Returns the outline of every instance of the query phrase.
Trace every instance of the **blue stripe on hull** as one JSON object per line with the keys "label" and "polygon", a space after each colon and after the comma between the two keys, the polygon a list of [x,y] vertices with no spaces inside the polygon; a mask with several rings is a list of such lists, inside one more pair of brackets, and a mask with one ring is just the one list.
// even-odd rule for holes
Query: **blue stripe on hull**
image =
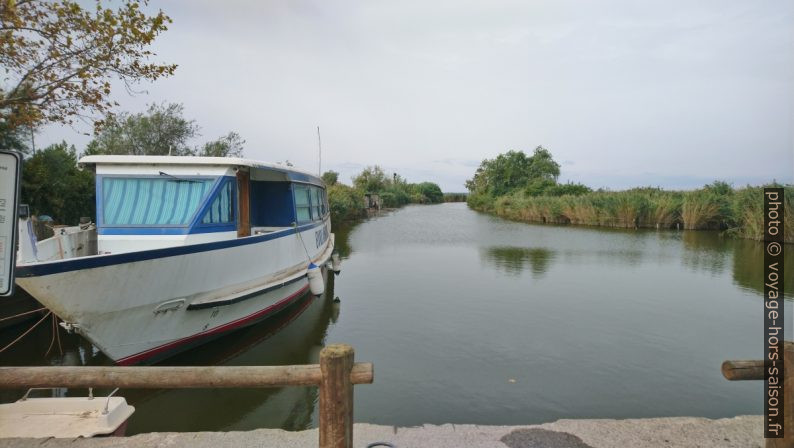
{"label": "blue stripe on hull", "polygon": [[17,277],[31,277],[49,275],[80,270],[175,256],[204,252],[259,243],[293,235],[300,232],[323,226],[326,222],[317,222],[300,226],[295,229],[287,229],[271,233],[240,238],[229,240],[141,251],[75,258],[51,262],[29,265],[18,266],[15,271]]}

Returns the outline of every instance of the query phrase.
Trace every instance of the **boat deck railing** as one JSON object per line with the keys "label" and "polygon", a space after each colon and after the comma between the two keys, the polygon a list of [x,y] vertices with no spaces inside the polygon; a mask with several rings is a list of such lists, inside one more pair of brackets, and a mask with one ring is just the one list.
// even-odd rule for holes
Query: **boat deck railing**
{"label": "boat deck railing", "polygon": [[354,363],[354,349],[346,344],[327,345],[320,353],[319,364],[279,366],[213,366],[169,367],[165,366],[99,367],[90,366],[0,367],[0,388],[13,389],[65,387],[78,388],[96,387],[165,389],[176,388],[270,388],[290,386],[319,386],[319,447],[324,448],[351,448],[353,441],[353,384],[372,384],[374,377],[373,363]]}

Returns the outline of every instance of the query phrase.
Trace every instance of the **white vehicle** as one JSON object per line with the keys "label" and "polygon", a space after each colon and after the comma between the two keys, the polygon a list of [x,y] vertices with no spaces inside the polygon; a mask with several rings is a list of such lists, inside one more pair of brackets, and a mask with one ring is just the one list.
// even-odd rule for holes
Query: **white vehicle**
{"label": "white vehicle", "polygon": [[20,225],[20,241],[15,282],[63,320],[63,326],[84,336],[115,362],[122,365],[154,361],[228,331],[257,322],[286,307],[303,295],[313,277],[312,292],[319,295],[316,278],[332,256],[334,243],[324,182],[319,177],[286,167],[237,158],[147,156],[88,156],[79,160],[82,167],[96,169],[97,223],[56,230],[56,236],[37,243],[25,219]]}

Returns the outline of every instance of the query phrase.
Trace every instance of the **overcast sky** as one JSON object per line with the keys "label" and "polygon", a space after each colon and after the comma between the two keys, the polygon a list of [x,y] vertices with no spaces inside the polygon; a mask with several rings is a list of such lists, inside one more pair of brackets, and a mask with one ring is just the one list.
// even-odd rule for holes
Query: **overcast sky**
{"label": "overcast sky", "polygon": [[[132,97],[117,89],[121,110],[142,111],[149,102],[180,102],[202,128],[201,142],[236,130],[247,140],[245,156],[274,162],[289,160],[297,167],[317,171],[317,125],[322,129],[323,168],[339,171],[344,182],[366,165],[378,164],[413,181],[435,181],[446,191],[461,191],[481,160],[511,149],[531,152],[538,144],[548,148],[562,165],[562,179],[615,189],[649,185],[688,189],[716,179],[756,184],[772,180],[794,182],[794,4],[791,0],[639,1],[459,1],[183,1],[151,2],[150,7],[161,8],[175,21],[154,47],[159,61],[179,64],[175,76],[140,88],[148,92]],[[83,149],[90,128],[48,127],[38,137],[37,146],[65,139]]]}

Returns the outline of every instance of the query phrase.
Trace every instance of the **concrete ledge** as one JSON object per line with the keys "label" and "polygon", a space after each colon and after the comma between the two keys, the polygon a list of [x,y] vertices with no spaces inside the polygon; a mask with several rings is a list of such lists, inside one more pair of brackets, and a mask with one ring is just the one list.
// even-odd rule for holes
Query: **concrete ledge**
{"label": "concrete ledge", "polygon": [[[551,423],[530,426],[428,425],[417,427],[396,427],[367,424],[356,424],[354,429],[355,447],[363,447],[378,441],[388,442],[399,448],[417,447],[558,448],[608,448],[615,447],[654,448],[658,447],[745,448],[763,446],[762,416],[738,416],[740,417],[713,420],[704,418],[685,417],[617,420],[608,419],[586,420],[561,420]],[[0,439],[0,448],[37,447],[47,448],[162,447],[176,448],[273,447],[317,447],[318,434],[316,429],[296,432],[273,429],[260,429],[246,432],[151,433],[122,438],[68,439]]]}

